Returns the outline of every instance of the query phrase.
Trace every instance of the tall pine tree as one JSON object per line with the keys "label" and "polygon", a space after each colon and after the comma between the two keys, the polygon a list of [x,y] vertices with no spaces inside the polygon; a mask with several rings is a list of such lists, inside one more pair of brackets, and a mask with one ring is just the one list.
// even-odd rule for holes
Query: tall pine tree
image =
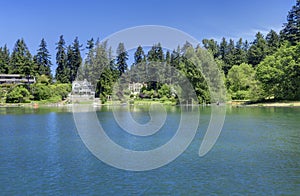
{"label": "tall pine tree", "polygon": [[267,46],[268,46],[268,50],[267,54],[270,55],[276,52],[277,50],[280,46],[280,39],[278,34],[273,30],[272,30],[267,34],[266,38]]}
{"label": "tall pine tree", "polygon": [[10,58],[10,54],[8,49],[6,45],[3,46],[5,47],[0,47],[0,74],[8,74],[9,72]]}
{"label": "tall pine tree", "polygon": [[265,57],[267,54],[267,49],[268,49],[266,41],[263,36],[259,31],[256,35],[256,37],[249,49],[248,54],[248,62],[254,66],[254,67],[260,63]]}
{"label": "tall pine tree", "polygon": [[138,64],[145,61],[145,54],[143,48],[140,46],[139,45],[135,53],[134,54],[134,60],[135,60],[134,64]]}
{"label": "tall pine tree", "polygon": [[63,39],[63,35],[61,35],[59,39],[59,42],[55,45],[57,45],[56,50],[57,48],[56,59],[56,65],[57,63],[56,73],[55,77],[58,82],[64,83],[68,83],[69,81],[67,66],[67,59],[64,37]]}
{"label": "tall pine tree", "polygon": [[219,47],[216,41],[213,39],[207,40],[209,39],[203,39],[202,41],[203,47],[209,51],[214,57],[215,58],[217,58],[219,55]]}
{"label": "tall pine tree", "polygon": [[149,51],[147,57],[147,59],[150,63],[151,61],[154,62],[163,62],[164,58],[163,50],[160,43],[153,45],[151,49]]}
{"label": "tall pine tree", "polygon": [[51,56],[48,51],[46,42],[43,37],[39,46],[39,48],[37,53],[34,57],[34,62],[35,62],[37,66],[37,70],[39,75],[45,75],[49,77],[50,78],[52,78],[51,72],[51,68],[52,64],[50,58],[51,60]]}
{"label": "tall pine tree", "polygon": [[11,68],[10,73],[16,74],[20,74],[26,76],[35,76],[37,73],[35,64],[28,48],[23,39],[22,37],[22,39],[18,39],[16,43],[12,52],[11,59]]}
{"label": "tall pine tree", "polygon": [[225,57],[227,53],[227,50],[228,44],[225,38],[223,37],[219,47],[219,53],[220,55],[222,60],[224,61]]}
{"label": "tall pine tree", "polygon": [[288,41],[294,45],[298,42],[300,41],[300,0],[296,0],[296,5],[292,7],[292,8],[289,12],[287,18],[287,23],[284,23],[283,29],[280,33],[282,39]]}
{"label": "tall pine tree", "polygon": [[82,45],[80,45],[78,38],[79,37],[76,37],[69,51],[69,47],[67,53],[67,67],[69,68],[70,72],[69,80],[71,83],[76,79],[78,70],[81,65],[82,61],[81,53],[80,52]]}
{"label": "tall pine tree", "polygon": [[78,71],[79,72],[78,75],[80,80],[89,79],[89,75],[91,71],[93,56],[94,58],[94,45],[95,47],[94,39],[92,38],[89,40],[87,40],[87,44],[86,49],[88,50],[86,54],[86,58],[84,60],[84,64],[81,66],[80,67]]}
{"label": "tall pine tree", "polygon": [[128,60],[128,54],[126,50],[125,49],[124,43],[119,43],[117,50],[117,57],[116,62],[118,70],[119,70],[119,74],[122,75],[127,70],[128,66],[126,61]]}
{"label": "tall pine tree", "polygon": [[244,43],[243,42],[242,38],[240,38],[236,43],[234,53],[234,58],[235,56],[234,60],[233,65],[239,65],[243,63],[246,63],[247,61],[247,56],[245,50],[243,48]]}

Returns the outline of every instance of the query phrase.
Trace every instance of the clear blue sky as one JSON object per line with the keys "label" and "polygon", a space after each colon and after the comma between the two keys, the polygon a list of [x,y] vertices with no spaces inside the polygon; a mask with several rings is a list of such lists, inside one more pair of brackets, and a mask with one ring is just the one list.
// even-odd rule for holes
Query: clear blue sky
{"label": "clear blue sky", "polygon": [[86,40],[92,37],[102,39],[109,35],[122,29],[140,25],[164,25],[179,29],[191,35],[200,41],[204,38],[214,38],[218,40],[222,37],[238,39],[240,37],[251,41],[257,31],[266,32],[272,29],[278,31],[286,20],[287,13],[297,0],[193,0],[184,0],[180,1],[172,0],[123,1],[109,0],[107,1],[95,0],[5,0],[0,2],[0,46],[7,45],[11,51],[17,39],[23,37],[31,52],[35,53],[42,38],[45,38],[52,56],[52,61],[55,62],[55,45],[60,35],[64,35],[65,40],[69,45],[77,35],[81,43],[86,44]]}

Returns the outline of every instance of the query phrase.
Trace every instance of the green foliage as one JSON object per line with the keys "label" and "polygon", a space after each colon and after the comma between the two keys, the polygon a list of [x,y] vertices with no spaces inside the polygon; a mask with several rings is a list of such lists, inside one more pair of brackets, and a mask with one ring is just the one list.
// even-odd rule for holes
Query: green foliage
{"label": "green foliage", "polygon": [[66,48],[64,39],[62,35],[61,35],[58,43],[56,49],[57,49],[56,60],[57,66],[56,73],[55,77],[58,82],[63,83],[72,83],[76,79],[78,71],[80,68],[82,61],[82,59],[80,51],[82,46],[79,42],[78,37],[76,37],[72,45],[70,45]]}
{"label": "green foliage", "polygon": [[10,73],[16,74],[20,74],[25,76],[32,75],[30,76],[35,76],[37,73],[37,67],[32,58],[32,56],[29,51],[23,39],[18,39],[16,43],[12,52],[10,63],[11,65]]}
{"label": "green foliage", "polygon": [[119,43],[117,50],[117,55],[116,62],[118,71],[119,69],[119,74],[120,76],[127,70],[128,66],[126,61],[128,60],[128,54],[125,48],[124,43]]}
{"label": "green foliage", "polygon": [[3,46],[5,47],[0,47],[0,74],[7,74],[9,73],[10,57],[9,51],[6,45]]}
{"label": "green foliage", "polygon": [[[83,80],[89,78],[90,70],[92,66],[92,59],[94,55],[94,49],[95,43],[94,45],[94,40],[92,37],[91,39],[87,41],[87,44],[86,49],[88,49],[88,52],[86,53],[86,57],[84,61],[83,65],[80,66],[78,70],[78,80]],[[91,81],[90,81],[94,86],[95,83]]]}
{"label": "green foliage", "polygon": [[225,38],[223,37],[219,47],[219,54],[222,60],[224,61],[225,58],[227,53],[227,46],[228,44]]}
{"label": "green foliage", "polygon": [[57,45],[56,50],[57,48],[56,59],[56,63],[57,65],[55,77],[58,82],[64,83],[68,83],[69,81],[69,70],[67,67],[67,56],[65,50],[65,42],[63,36],[64,35],[61,35],[59,41],[56,45]]}
{"label": "green foliage", "polygon": [[257,68],[257,72],[256,76],[258,80],[262,83],[264,91],[267,97],[274,97],[275,99],[279,99],[300,100],[300,60],[299,56],[300,48],[300,42],[295,46],[290,46],[287,44],[281,47],[277,52],[272,55],[266,57],[265,60],[260,63]]}
{"label": "green foliage", "polygon": [[[195,75],[199,78],[195,80],[193,85],[196,93],[201,104],[203,102],[209,103],[212,102],[220,102],[225,101],[225,96],[224,98],[225,93],[224,78],[225,77],[221,70],[218,68],[218,64],[214,61],[213,56],[204,50],[198,47],[195,51],[195,59],[191,58],[192,62],[196,65],[197,65],[197,69],[198,69]],[[201,71],[201,76],[198,72]]]}
{"label": "green foliage", "polygon": [[112,61],[112,58],[109,57],[109,53],[107,47],[107,43],[105,42],[101,43],[97,42],[95,46],[95,48],[90,49],[88,53],[88,57],[85,62],[84,67],[84,79],[86,79],[91,82],[91,83],[95,88],[97,84],[98,83],[99,77],[104,69],[105,68],[109,66],[111,61]]}
{"label": "green foliage", "polygon": [[145,90],[142,92],[143,96],[141,97],[146,98],[153,98],[157,96],[156,91],[155,93],[154,89],[150,89],[152,90]]}
{"label": "green foliage", "polygon": [[230,39],[226,49],[226,56],[225,54],[223,61],[224,59],[225,64],[227,64],[227,68],[228,70],[224,70],[225,73],[234,65],[235,55],[235,45],[234,40]]}
{"label": "green foliage", "polygon": [[241,37],[235,44],[234,40],[230,39],[228,44],[225,38],[221,38],[223,39],[218,47],[219,49],[218,54],[220,54],[216,57],[214,56],[216,61],[217,60],[221,60],[223,61],[222,65],[222,69],[225,74],[226,75],[233,65],[237,65],[248,62],[247,58],[247,54],[249,45],[247,41],[247,39],[244,43]]}
{"label": "green foliage", "polygon": [[51,67],[52,65],[50,55],[48,50],[47,47],[46,41],[43,38],[39,46],[38,52],[34,57],[34,61],[37,66],[37,71],[39,75],[45,75],[49,77],[50,78],[52,78],[51,71]]}
{"label": "green foliage", "polygon": [[6,98],[6,102],[9,103],[22,103],[27,102],[28,99],[29,101],[30,95],[30,94],[28,90],[22,86],[16,86],[10,90],[9,91],[7,94]]}
{"label": "green foliage", "polygon": [[46,100],[50,98],[53,94],[52,90],[50,86],[39,83],[37,83],[31,86],[31,92],[34,98],[34,100]]}
{"label": "green foliage", "polygon": [[166,84],[163,84],[158,91],[158,97],[163,98],[163,97],[168,98],[170,98],[172,95],[170,86]]}
{"label": "green foliage", "polygon": [[281,31],[280,33],[282,40],[284,40],[289,41],[292,45],[296,45],[300,40],[300,0],[297,0],[296,3],[289,12],[287,18],[287,23],[284,23],[284,27]]}
{"label": "green foliage", "polygon": [[0,87],[0,102],[1,104],[6,97],[6,91],[4,90],[5,89]]}
{"label": "green foliage", "polygon": [[[57,66],[55,77],[58,83],[52,84],[51,67],[51,60],[46,41],[42,39],[36,54],[33,58],[23,39],[17,40],[11,54],[6,46],[0,48],[0,74],[6,74],[13,73],[25,76],[31,75],[37,77],[37,83],[27,87],[34,96],[31,97],[27,89],[21,86],[15,87],[1,85],[1,96],[4,100],[7,95],[7,102],[22,102],[27,101],[31,98],[42,101],[56,101],[65,99],[71,90],[71,84],[76,78],[81,80],[88,79],[96,89],[96,93],[104,103],[108,96],[112,95],[114,83],[119,80],[119,91],[117,95],[120,100],[126,97],[137,97],[127,90],[129,82],[147,82],[147,88],[142,88],[140,98],[160,99],[165,101],[169,99],[175,99],[173,90],[184,99],[188,100],[192,92],[186,92],[183,96],[178,84],[179,75],[183,74],[188,78],[195,92],[200,103],[207,102],[225,101],[224,97],[218,97],[220,92],[225,93],[225,89],[221,82],[226,81],[232,99],[250,99],[255,100],[263,98],[287,99],[300,100],[300,78],[300,62],[299,58],[300,50],[300,0],[298,0],[287,15],[287,21],[279,36],[273,29],[264,37],[259,31],[251,45],[247,40],[243,41],[241,37],[237,42],[232,39],[227,40],[223,37],[220,43],[212,39],[202,39],[204,50],[199,46],[195,48],[187,41],[182,47],[178,46],[173,52],[167,51],[165,55],[160,43],[153,45],[146,55],[143,49],[140,45],[134,54],[134,64],[129,69],[127,64],[128,54],[123,43],[119,43],[115,58],[113,50],[107,46],[107,42],[94,42],[93,38],[87,41],[87,50],[86,57],[82,66],[81,49],[77,36],[71,45],[66,46],[63,36],[61,35],[57,44],[56,62]],[[176,69],[180,74],[175,74]],[[125,76],[120,78],[121,74]]]}
{"label": "green foliage", "polygon": [[99,96],[103,104],[104,103],[106,102],[109,95],[112,95],[114,82],[116,81],[116,77],[115,79],[113,72],[110,68],[104,68],[104,69],[101,75],[100,79],[97,84],[96,92],[97,96]]}
{"label": "green foliage", "polygon": [[71,84],[53,84],[55,85],[51,85],[51,88],[53,93],[53,97],[55,97],[59,96],[61,101],[62,100],[63,100],[67,98],[69,93],[71,92],[72,88]]}
{"label": "green foliage", "polygon": [[259,31],[256,35],[256,37],[251,46],[249,49],[248,54],[248,62],[253,66],[257,66],[265,57],[267,55],[268,49],[266,41],[263,36]]}
{"label": "green foliage", "polygon": [[229,71],[227,78],[227,86],[232,97],[232,99],[239,99],[239,100],[252,98],[251,90],[251,86],[255,84],[255,71],[252,67],[251,65],[243,63],[244,64],[233,66]]}
{"label": "green foliage", "polygon": [[142,47],[140,46],[139,45],[135,53],[134,54],[134,58],[135,62],[133,63],[138,64],[146,61],[146,59],[145,54]]}
{"label": "green foliage", "polygon": [[244,46],[248,44],[246,43],[244,43],[241,37],[236,44],[234,51],[234,56],[232,64],[235,65],[239,65],[243,63],[247,63],[247,50]]}
{"label": "green foliage", "polygon": [[219,55],[219,47],[217,42],[213,39],[203,39],[202,41],[203,47],[209,51],[214,57],[215,58],[217,58]]}
{"label": "green foliage", "polygon": [[267,55],[271,55],[271,54],[275,53],[280,46],[280,39],[278,34],[273,30],[272,30],[267,34],[266,39],[266,40],[268,48]]}
{"label": "green foliage", "polygon": [[37,83],[39,83],[47,85],[50,83],[50,78],[48,76],[44,75],[41,75],[37,77]]}
{"label": "green foliage", "polygon": [[150,62],[163,62],[164,58],[164,56],[162,48],[160,43],[156,44],[155,43],[149,51],[147,55],[147,60]]}
{"label": "green foliage", "polygon": [[78,38],[79,37],[76,37],[72,45],[73,46],[69,46],[67,52],[67,67],[69,70],[69,82],[72,83],[76,79],[79,68],[81,66],[82,60],[81,54],[80,52],[82,45],[80,45]]}

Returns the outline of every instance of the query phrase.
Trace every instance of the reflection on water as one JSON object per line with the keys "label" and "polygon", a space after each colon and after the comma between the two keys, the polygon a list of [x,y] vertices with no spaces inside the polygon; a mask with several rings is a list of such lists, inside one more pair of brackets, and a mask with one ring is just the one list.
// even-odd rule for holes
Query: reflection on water
{"label": "reflection on water", "polygon": [[[161,168],[145,172],[132,172],[115,169],[103,163],[94,157],[86,148],[82,142],[76,130],[70,108],[0,108],[0,187],[2,195],[45,194],[88,194],[103,195],[112,194],[116,195],[149,194],[174,194],[193,195],[216,194],[287,195],[297,195],[300,191],[300,135],[299,116],[300,108],[228,108],[226,119],[222,133],[216,144],[210,152],[201,159],[198,155],[199,146],[207,128],[210,117],[210,107],[200,108],[200,125],[196,136],[189,148],[178,158],[173,162]],[[154,148],[163,144],[173,136],[179,123],[180,107],[168,107],[166,123],[159,132],[150,137],[133,136],[122,130],[114,120],[111,107],[101,107],[97,113],[98,118],[109,136],[117,143],[128,148],[143,150]],[[148,107],[131,107],[133,119],[142,123],[149,121]]]}

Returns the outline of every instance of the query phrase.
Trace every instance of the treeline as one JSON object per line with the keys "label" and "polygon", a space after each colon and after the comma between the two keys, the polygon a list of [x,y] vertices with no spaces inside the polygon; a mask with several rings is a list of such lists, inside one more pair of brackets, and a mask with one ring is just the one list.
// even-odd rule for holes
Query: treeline
{"label": "treeline", "polygon": [[[213,57],[205,50],[200,47],[194,48],[191,44],[187,43],[182,47],[180,47],[176,50],[164,52],[160,43],[154,44],[147,53],[140,45],[134,53],[134,61],[129,69],[127,64],[128,54],[122,42],[117,46],[116,57],[112,57],[112,50],[108,47],[106,42],[93,44],[89,49],[87,56],[83,65],[79,70],[79,79],[87,78],[96,88],[96,94],[104,103],[111,96],[120,101],[127,98],[142,99],[162,99],[166,101],[177,101],[178,96],[182,98],[182,101],[192,101],[189,93],[183,93],[182,90],[187,90],[188,86],[184,84],[185,80],[180,76],[185,76],[188,80],[196,94],[197,98],[200,103],[208,103],[212,101],[219,101],[212,98],[217,96],[211,96],[221,90],[223,77],[220,73],[218,67],[215,63]],[[133,95],[128,88],[129,83],[139,83],[144,85],[138,95]],[[218,97],[220,99],[225,101],[225,97]],[[90,39],[89,43],[92,43]],[[199,65],[197,62],[201,62]]]}
{"label": "treeline", "polygon": [[[61,68],[58,66],[54,79],[51,70],[52,65],[51,56],[48,50],[46,41],[42,39],[36,54],[32,56],[24,40],[19,38],[16,42],[11,54],[10,53],[6,45],[0,48],[0,74],[19,74],[27,78],[35,77],[37,81],[34,85],[24,84],[20,85],[10,84],[2,84],[0,90],[0,102],[4,101],[9,103],[30,102],[33,100],[39,101],[56,102],[64,100],[71,91],[71,85],[69,84],[74,78],[74,71],[70,70],[76,70],[76,66],[81,64],[80,46],[77,38],[75,38],[74,43],[68,47],[67,54],[60,53],[62,36],[60,40],[57,44],[57,59],[61,59],[59,55],[65,55],[65,62],[67,67],[63,67],[63,73],[68,74],[67,78],[61,78],[59,72]],[[59,66],[61,62],[57,61]]]}
{"label": "treeline", "polygon": [[[278,35],[273,29],[265,36],[259,31],[252,42],[242,39],[236,40],[223,38],[219,43],[213,39],[202,39],[202,45],[194,48],[188,43],[172,51],[164,51],[162,46],[158,42],[147,52],[142,47],[138,47],[134,55],[134,64],[127,66],[128,54],[123,43],[120,43],[115,52],[104,42],[88,40],[86,46],[86,58],[82,59],[82,53],[84,49],[76,37],[71,45],[67,46],[62,35],[56,45],[56,61],[57,67],[55,73],[51,73],[52,64],[46,41],[42,39],[36,54],[32,56],[22,38],[17,41],[11,53],[6,45],[0,48],[0,74],[18,74],[37,77],[39,81],[44,81],[29,87],[23,86],[28,91],[30,99],[37,100],[49,99],[49,96],[39,96],[35,86],[40,86],[42,92],[46,92],[44,86],[49,87],[53,85],[72,83],[77,78],[90,80],[96,88],[96,94],[104,101],[112,95],[114,83],[120,78],[124,84],[130,82],[143,82],[149,73],[144,70],[148,67],[155,69],[155,61],[157,66],[164,66],[165,73],[159,77],[167,79],[160,82],[150,81],[136,98],[176,99],[174,92],[179,93],[174,82],[174,78],[170,77],[169,71],[173,68],[186,75],[196,92],[199,102],[210,102],[211,96],[209,90],[209,85],[215,85],[218,90],[222,87],[218,84],[214,84],[204,72],[212,74],[215,70],[203,67],[203,61],[209,64],[216,63],[221,73],[227,89],[227,99],[245,99],[256,100],[271,99],[300,100],[300,64],[299,60],[300,48],[300,0],[296,0],[296,5],[288,12],[287,21]],[[14,87],[1,88],[0,96],[5,97],[14,90]],[[123,91],[118,93],[118,97],[131,96],[123,84]],[[200,67],[200,71],[196,68],[198,63]],[[126,74],[127,80],[121,76]],[[206,48],[206,52],[200,48]],[[61,97],[65,97],[65,91]]]}

